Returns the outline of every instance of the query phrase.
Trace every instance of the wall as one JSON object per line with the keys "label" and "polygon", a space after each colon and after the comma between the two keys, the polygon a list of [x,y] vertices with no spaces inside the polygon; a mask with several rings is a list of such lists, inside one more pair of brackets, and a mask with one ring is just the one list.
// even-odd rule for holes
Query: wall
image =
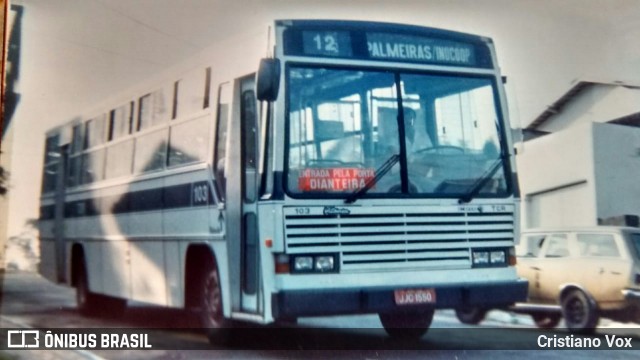
{"label": "wall", "polygon": [[609,124],[593,124],[594,157],[597,199],[597,217],[602,218],[628,214],[633,215],[640,215],[640,128],[634,128],[625,126]]}
{"label": "wall", "polygon": [[536,130],[551,132],[556,132],[578,124],[582,124],[590,122],[606,122],[612,120],[638,112],[638,105],[640,102],[640,89],[628,88],[620,85],[594,84],[586,87],[565,105],[558,114],[551,117]]}
{"label": "wall", "polygon": [[517,157],[518,172],[522,198],[522,228],[543,227],[574,225],[593,225],[597,223],[592,143],[591,138],[591,124],[582,124],[560,132],[529,141],[523,144]]}

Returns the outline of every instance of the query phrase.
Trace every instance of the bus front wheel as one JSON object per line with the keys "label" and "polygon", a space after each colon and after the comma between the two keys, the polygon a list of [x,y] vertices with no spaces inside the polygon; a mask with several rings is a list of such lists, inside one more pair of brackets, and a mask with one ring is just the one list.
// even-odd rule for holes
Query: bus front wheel
{"label": "bus front wheel", "polygon": [[413,312],[380,313],[379,316],[381,322],[388,335],[394,338],[416,340],[423,336],[428,331],[434,316],[434,310],[423,310],[425,311]]}
{"label": "bus front wheel", "polygon": [[455,312],[456,316],[460,322],[470,325],[477,325],[485,319],[487,313],[487,309],[476,307],[470,306],[457,308],[456,307]]}
{"label": "bus front wheel", "polygon": [[211,344],[220,343],[228,343],[230,339],[230,330],[232,326],[231,321],[224,317],[223,308],[223,302],[219,274],[215,266],[212,266],[203,276],[201,288],[201,320],[202,326],[206,329],[208,338]]}

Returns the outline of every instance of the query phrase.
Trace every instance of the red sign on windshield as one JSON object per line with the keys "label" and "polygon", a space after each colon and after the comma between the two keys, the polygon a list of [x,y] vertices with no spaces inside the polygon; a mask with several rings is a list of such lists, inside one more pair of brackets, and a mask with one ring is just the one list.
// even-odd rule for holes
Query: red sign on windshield
{"label": "red sign on windshield", "polygon": [[370,180],[375,177],[375,169],[349,168],[310,168],[302,171],[298,180],[300,190],[308,192],[317,191],[354,191],[362,188]]}

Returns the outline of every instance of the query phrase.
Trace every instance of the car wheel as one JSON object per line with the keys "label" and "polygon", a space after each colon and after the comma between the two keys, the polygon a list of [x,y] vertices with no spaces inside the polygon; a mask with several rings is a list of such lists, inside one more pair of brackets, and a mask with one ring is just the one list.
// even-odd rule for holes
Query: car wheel
{"label": "car wheel", "polygon": [[416,340],[423,336],[428,331],[434,316],[434,310],[424,310],[426,311],[414,312],[379,313],[379,317],[381,322],[388,335],[394,338]]}
{"label": "car wheel", "polygon": [[201,309],[200,316],[202,328],[206,329],[209,341],[213,344],[226,344],[230,342],[231,338],[231,331],[232,325],[231,321],[225,318],[223,312],[223,302],[219,274],[215,266],[211,266],[209,270],[205,271],[200,289],[201,289]]}
{"label": "car wheel", "polygon": [[534,313],[536,314],[531,314],[532,319],[538,328],[547,329],[551,329],[556,327],[559,323],[562,317],[560,314]]}
{"label": "car wheel", "polygon": [[478,324],[484,320],[488,311],[485,309],[477,307],[470,306],[468,307],[464,307],[455,309],[455,314],[459,321],[465,324],[474,325]]}
{"label": "car wheel", "polygon": [[595,301],[589,296],[581,290],[572,290],[563,297],[561,302],[562,308],[562,312],[567,328],[575,332],[582,333],[593,333],[599,320],[599,315]]}

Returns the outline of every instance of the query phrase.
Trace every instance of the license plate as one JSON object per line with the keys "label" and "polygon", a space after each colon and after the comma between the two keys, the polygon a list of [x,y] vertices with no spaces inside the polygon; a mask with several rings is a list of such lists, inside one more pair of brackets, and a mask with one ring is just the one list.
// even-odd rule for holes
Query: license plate
{"label": "license plate", "polygon": [[424,289],[400,289],[394,291],[394,296],[396,305],[403,305],[426,304],[432,304],[436,302],[436,294],[435,289],[431,288]]}

